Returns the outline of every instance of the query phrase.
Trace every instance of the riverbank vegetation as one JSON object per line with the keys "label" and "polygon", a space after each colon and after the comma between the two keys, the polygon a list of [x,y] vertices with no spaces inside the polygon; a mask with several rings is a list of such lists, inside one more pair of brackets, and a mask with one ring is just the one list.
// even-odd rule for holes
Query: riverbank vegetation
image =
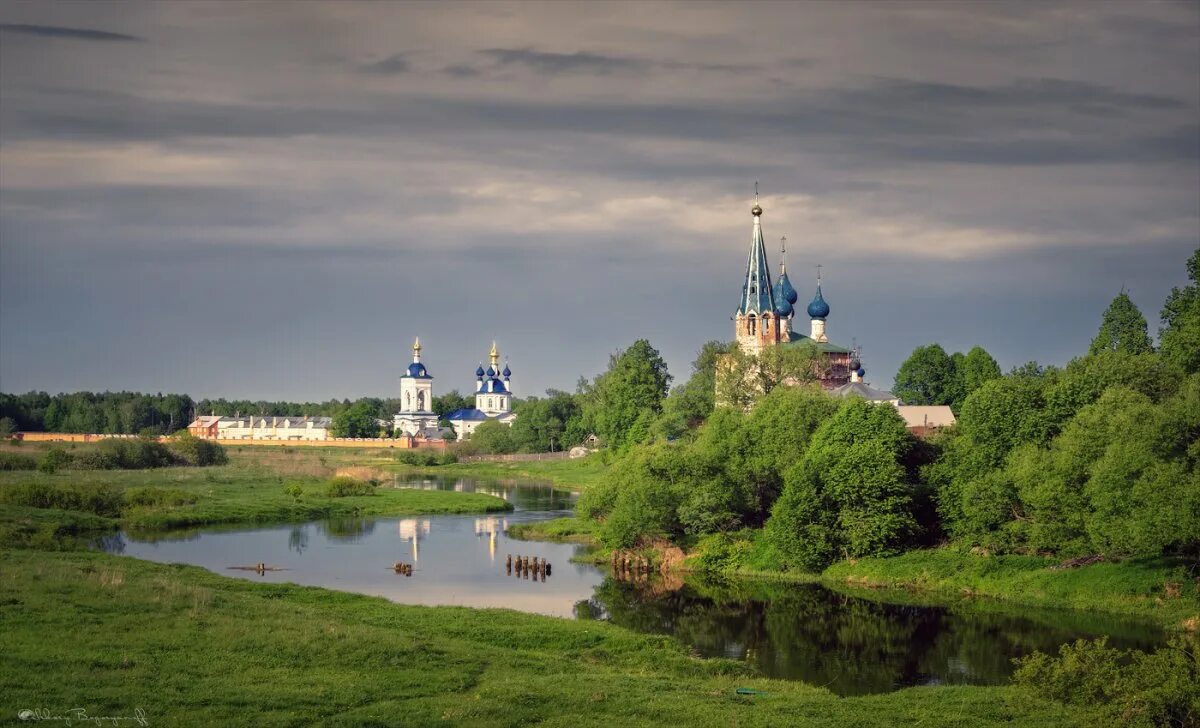
{"label": "riverbank vegetation", "polygon": [[801,682],[763,679],[742,662],[694,658],[670,638],[641,635],[603,623],[554,619],[509,611],[401,606],[376,598],[284,584],[267,584],[219,576],[194,567],[164,565],[92,553],[57,554],[5,551],[0,552],[0,612],[4,616],[6,645],[0,667],[0,708],[11,716],[21,709],[85,707],[89,715],[123,716],[141,708],[150,724],[192,725],[245,722],[251,709],[256,725],[289,725],[329,722],[349,724],[596,725],[662,725],[688,721],[700,725],[894,725],[899,722],[934,726],[1059,725],[1088,721],[1091,708],[1054,703],[1020,687],[923,687],[864,697],[843,698]]}
{"label": "riverbank vegetation", "polygon": [[401,474],[414,474],[501,480],[516,478],[550,483],[563,489],[578,491],[586,491],[602,481],[608,467],[603,454],[593,454],[585,457],[557,460],[533,461],[453,463],[435,466],[410,466],[402,461],[392,465],[388,469]]}
{"label": "riverbank vegetation", "polygon": [[54,547],[59,536],[83,537],[87,531],[106,531],[118,527],[145,530],[231,523],[295,522],[342,516],[390,516],[441,513],[497,512],[512,509],[503,499],[483,494],[381,487],[369,477],[337,476],[334,468],[305,472],[281,472],[264,465],[251,456],[235,452],[232,464],[222,466],[119,470],[0,471],[0,545]]}
{"label": "riverbank vegetation", "polygon": [[[903,387],[929,402],[952,404],[960,409],[959,424],[926,441],[912,436],[893,407],[852,398],[837,400],[814,387],[776,387],[747,409],[716,407],[702,425],[673,440],[647,438],[610,453],[611,470],[579,500],[578,515],[596,521],[595,535],[608,548],[632,548],[668,541],[693,552],[690,566],[728,572],[797,572],[909,585],[981,590],[995,596],[1128,611],[1155,611],[1177,625],[1200,622],[1195,565],[1200,547],[1200,372],[1177,344],[1152,350],[1145,320],[1123,293],[1108,309],[1090,351],[1061,369],[1029,364],[1002,375],[982,350],[951,357],[922,346],[903,370]],[[1172,293],[1173,308],[1164,308],[1162,342],[1182,340],[1200,323],[1200,301],[1194,285]],[[1054,565],[1084,557],[1096,567],[1054,570]],[[1194,282],[1200,266],[1200,250],[1188,264]]]}

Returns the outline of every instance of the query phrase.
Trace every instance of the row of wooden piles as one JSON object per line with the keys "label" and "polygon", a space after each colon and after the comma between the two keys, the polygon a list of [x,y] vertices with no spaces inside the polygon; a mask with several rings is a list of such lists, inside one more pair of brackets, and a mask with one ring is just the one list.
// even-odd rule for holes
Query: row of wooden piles
{"label": "row of wooden piles", "polygon": [[506,558],[506,574],[527,579],[531,577],[542,582],[552,573],[552,565],[543,558],[516,555],[515,559],[510,553]]}

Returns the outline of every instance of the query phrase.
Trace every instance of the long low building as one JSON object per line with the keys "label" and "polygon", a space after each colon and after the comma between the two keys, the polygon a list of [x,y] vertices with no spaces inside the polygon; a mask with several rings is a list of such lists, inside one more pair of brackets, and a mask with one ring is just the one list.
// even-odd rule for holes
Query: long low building
{"label": "long low building", "polygon": [[209,439],[234,440],[325,440],[330,438],[331,417],[243,416],[212,416],[200,416],[188,426],[188,432],[194,436]]}

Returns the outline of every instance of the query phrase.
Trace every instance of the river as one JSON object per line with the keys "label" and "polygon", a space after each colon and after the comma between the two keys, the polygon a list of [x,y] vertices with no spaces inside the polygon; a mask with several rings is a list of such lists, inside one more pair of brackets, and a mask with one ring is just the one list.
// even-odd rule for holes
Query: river
{"label": "river", "polygon": [[[569,516],[574,497],[541,483],[460,479],[399,479],[391,486],[490,493],[507,499],[516,509],[509,514],[349,518],[299,524],[123,534],[107,543],[110,551],[157,562],[194,564],[224,575],[269,582],[288,582],[380,596],[404,604],[499,607],[559,617],[608,621],[637,631],[672,635],[702,656],[747,660],[767,675],[825,686],[842,695],[873,693],[926,684],[1002,684],[1012,675],[1012,659],[1035,650],[1055,652],[1060,644],[1107,634],[1111,646],[1149,649],[1166,642],[1162,630],[1152,624],[1098,613],[1010,606],[985,599],[936,604],[904,593],[845,592],[816,585],[668,577],[635,583],[612,578],[604,568],[571,561],[585,546],[525,541],[508,538],[505,530],[513,524]],[[546,577],[506,568],[508,555],[544,558],[552,567]],[[229,568],[261,563],[282,569],[263,573]],[[395,562],[413,564],[412,576],[395,573]]]}

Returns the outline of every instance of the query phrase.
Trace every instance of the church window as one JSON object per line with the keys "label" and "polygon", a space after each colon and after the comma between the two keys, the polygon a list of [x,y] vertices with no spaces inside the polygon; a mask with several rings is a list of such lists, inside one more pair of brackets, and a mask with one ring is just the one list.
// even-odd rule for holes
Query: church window
{"label": "church window", "polygon": [[411,393],[405,392],[405,405],[406,409],[411,409]]}
{"label": "church window", "polygon": [[749,334],[753,335],[757,333],[756,319],[752,314],[748,320],[748,324]]}
{"label": "church window", "polygon": [[419,392],[417,396],[417,401],[418,407],[416,408],[420,411],[424,411],[424,392]]}

